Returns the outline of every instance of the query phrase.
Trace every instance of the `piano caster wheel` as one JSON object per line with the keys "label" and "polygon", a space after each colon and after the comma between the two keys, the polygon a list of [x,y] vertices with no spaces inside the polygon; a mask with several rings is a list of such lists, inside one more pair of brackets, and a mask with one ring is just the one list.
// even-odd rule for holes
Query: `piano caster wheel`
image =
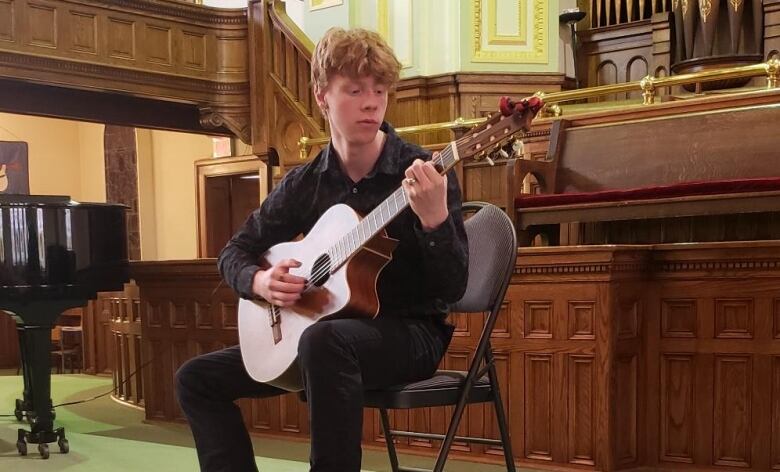
{"label": "piano caster wheel", "polygon": [[50,454],[49,449],[49,447],[47,443],[40,443],[38,446],[38,450],[41,456],[41,458],[45,460],[49,458]]}
{"label": "piano caster wheel", "polygon": [[66,455],[69,451],[69,444],[68,440],[63,438],[58,441],[58,445],[61,453]]}
{"label": "piano caster wheel", "polygon": [[22,456],[26,456],[27,454],[27,443],[23,441],[17,441],[16,445],[18,453]]}

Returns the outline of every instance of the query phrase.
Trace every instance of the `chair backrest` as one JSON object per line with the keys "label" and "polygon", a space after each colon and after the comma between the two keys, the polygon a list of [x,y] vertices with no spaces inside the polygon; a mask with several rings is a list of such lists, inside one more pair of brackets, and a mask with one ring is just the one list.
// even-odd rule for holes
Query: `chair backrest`
{"label": "chair backrest", "polygon": [[466,291],[463,297],[449,309],[454,312],[480,313],[497,310],[497,306],[502,300],[515,266],[517,246],[515,230],[508,216],[496,206],[482,202],[464,202],[463,207],[464,212],[476,211],[476,213],[465,221],[465,227],[468,238],[469,256],[469,273]]}

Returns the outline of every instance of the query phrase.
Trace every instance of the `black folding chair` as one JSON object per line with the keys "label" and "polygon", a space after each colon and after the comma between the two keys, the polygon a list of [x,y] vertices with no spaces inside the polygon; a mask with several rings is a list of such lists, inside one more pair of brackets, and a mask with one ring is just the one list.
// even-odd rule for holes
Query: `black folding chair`
{"label": "black folding chair", "polygon": [[[417,472],[426,470],[399,466],[393,438],[406,437],[443,440],[433,471],[438,472],[442,471],[453,441],[459,441],[502,446],[508,471],[515,471],[510,437],[504,409],[501,400],[490,340],[514,267],[517,247],[514,227],[506,214],[495,206],[480,202],[464,203],[464,212],[476,211],[465,223],[469,246],[469,274],[466,292],[460,301],[451,307],[451,311],[467,313],[489,313],[468,372],[461,371],[439,370],[429,379],[382,389],[366,391],[364,395],[364,406],[379,409],[393,472]],[[442,406],[455,405],[446,434],[438,434],[391,430],[387,410]],[[493,402],[500,433],[501,440],[485,438],[455,436],[457,429],[467,404]]]}

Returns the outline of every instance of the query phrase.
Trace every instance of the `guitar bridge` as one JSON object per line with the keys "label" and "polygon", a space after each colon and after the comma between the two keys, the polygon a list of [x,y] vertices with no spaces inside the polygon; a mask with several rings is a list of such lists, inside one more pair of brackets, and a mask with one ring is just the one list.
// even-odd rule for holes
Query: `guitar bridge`
{"label": "guitar bridge", "polygon": [[281,313],[279,308],[275,305],[271,304],[268,314],[273,336],[274,344],[278,344],[282,339],[281,326]]}

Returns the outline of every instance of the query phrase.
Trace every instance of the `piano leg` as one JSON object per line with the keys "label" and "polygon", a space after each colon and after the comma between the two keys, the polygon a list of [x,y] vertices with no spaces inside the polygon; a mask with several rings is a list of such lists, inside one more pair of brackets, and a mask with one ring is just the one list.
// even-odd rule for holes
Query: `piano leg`
{"label": "piano leg", "polygon": [[17,449],[22,456],[27,454],[27,443],[38,444],[38,449],[43,459],[49,458],[48,443],[57,442],[62,453],[68,453],[69,445],[65,436],[64,428],[53,429],[54,414],[51,400],[50,355],[52,326],[36,326],[26,325],[18,327],[23,366],[24,386],[24,398],[20,403],[17,399],[17,410],[21,406],[31,426],[31,430],[18,429]]}
{"label": "piano leg", "polygon": [[16,399],[15,410],[16,420],[21,421],[26,418],[26,414],[31,408],[29,397],[30,388],[28,380],[28,376],[26,369],[25,351],[22,347],[24,344],[24,326],[20,324],[17,324],[17,330],[19,341],[21,360],[21,366],[24,384],[23,399]]}

